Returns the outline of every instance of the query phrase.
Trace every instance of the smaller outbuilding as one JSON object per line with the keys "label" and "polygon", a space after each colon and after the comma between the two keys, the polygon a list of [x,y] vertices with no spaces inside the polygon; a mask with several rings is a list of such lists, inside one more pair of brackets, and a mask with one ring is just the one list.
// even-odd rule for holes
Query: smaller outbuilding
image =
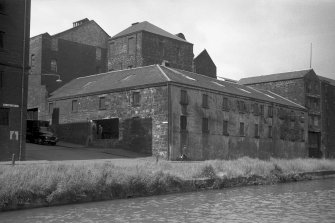
{"label": "smaller outbuilding", "polygon": [[307,136],[307,111],[305,107],[270,91],[260,90],[187,71],[160,65],[152,65],[144,67],[115,71],[77,78],[52,93],[48,100],[50,111],[49,116],[60,138],[72,142],[113,148],[117,147],[156,156],[170,160],[176,160],[182,155],[192,160],[221,159],[231,159],[246,156],[264,159],[272,157],[285,158],[307,157],[309,152],[306,148]]}

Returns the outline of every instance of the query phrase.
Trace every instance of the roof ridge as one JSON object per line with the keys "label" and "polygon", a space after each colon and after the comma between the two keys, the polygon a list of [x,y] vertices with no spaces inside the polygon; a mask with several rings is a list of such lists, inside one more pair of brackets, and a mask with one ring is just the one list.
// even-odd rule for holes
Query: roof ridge
{"label": "roof ridge", "polygon": [[165,72],[161,69],[160,65],[156,64],[156,65],[160,71],[167,80],[167,81],[171,81],[171,80]]}

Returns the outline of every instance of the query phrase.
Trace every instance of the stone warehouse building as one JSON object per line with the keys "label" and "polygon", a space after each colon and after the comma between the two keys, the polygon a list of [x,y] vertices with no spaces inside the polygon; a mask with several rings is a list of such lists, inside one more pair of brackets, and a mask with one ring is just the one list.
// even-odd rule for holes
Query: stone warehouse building
{"label": "stone warehouse building", "polygon": [[111,147],[115,146],[165,158],[171,160],[175,160],[183,153],[192,160],[221,159],[229,159],[244,156],[263,158],[276,157],[284,158],[305,157],[309,155],[306,146],[308,135],[307,109],[302,106],[270,91],[257,90],[253,88],[220,80],[191,72],[159,65],[147,66],[104,73],[77,78],[55,91],[48,100],[49,106],[53,108],[53,114],[49,113],[49,119],[57,119],[55,128],[59,136],[65,140],[79,143],[98,144]]}
{"label": "stone warehouse building", "polygon": [[30,23],[30,10],[31,0],[1,0],[0,3],[0,161],[10,160],[14,154],[16,160],[25,160],[25,125],[26,121],[27,95],[27,79],[29,68],[28,63]]}
{"label": "stone warehouse building", "polygon": [[108,71],[119,70],[144,66],[155,64],[160,64],[164,61],[167,61],[171,67],[177,68],[189,71],[193,71],[193,44],[188,42],[183,34],[181,33],[174,35],[146,21],[139,23],[134,23],[129,27],[112,37],[109,41]]}
{"label": "stone warehouse building", "polygon": [[94,20],[88,20],[87,18],[73,23],[73,27],[57,34],[51,36],[47,33],[41,34],[31,38],[30,41],[29,63],[31,68],[29,78],[28,101],[28,118],[46,120],[46,116],[49,112],[47,105],[47,99],[50,93],[75,78],[107,71],[107,44],[109,36]]}
{"label": "stone warehouse building", "polygon": [[305,70],[282,73],[244,78],[239,81],[239,84],[250,86],[259,89],[268,90],[287,98],[307,108],[308,110],[308,148],[310,157],[335,157],[335,133],[334,128],[335,120],[334,113],[335,109],[334,105],[335,97],[335,90],[334,80],[317,76],[313,69],[307,69]]}

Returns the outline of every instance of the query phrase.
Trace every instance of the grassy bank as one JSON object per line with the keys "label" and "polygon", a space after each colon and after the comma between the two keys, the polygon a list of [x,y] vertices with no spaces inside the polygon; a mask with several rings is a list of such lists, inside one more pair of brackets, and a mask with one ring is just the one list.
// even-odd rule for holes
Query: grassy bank
{"label": "grassy bank", "polygon": [[157,163],[154,158],[109,160],[103,161],[81,161],[51,162],[47,164],[32,164],[11,166],[7,165],[0,165],[0,210],[5,210],[62,204],[142,196],[162,194],[173,192],[193,191],[203,188],[219,188],[255,184],[267,184],[307,179],[308,175],[299,173],[327,170],[335,170],[335,160],[323,160],[305,159],[285,160],[273,159],[266,161],[244,158],[228,161],[215,160],[199,162],[177,162],[161,161]]}

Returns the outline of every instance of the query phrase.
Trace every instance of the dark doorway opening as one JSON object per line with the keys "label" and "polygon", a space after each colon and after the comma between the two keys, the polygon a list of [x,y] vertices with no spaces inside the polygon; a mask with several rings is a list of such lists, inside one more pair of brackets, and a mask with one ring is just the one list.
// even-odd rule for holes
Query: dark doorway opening
{"label": "dark doorway opening", "polygon": [[96,131],[97,139],[119,139],[119,119],[117,118],[111,118],[113,119],[94,120],[94,122],[96,126]]}
{"label": "dark doorway opening", "polygon": [[320,149],[320,133],[318,132],[308,132],[308,139],[309,157],[312,158],[320,158],[322,157],[322,153]]}

